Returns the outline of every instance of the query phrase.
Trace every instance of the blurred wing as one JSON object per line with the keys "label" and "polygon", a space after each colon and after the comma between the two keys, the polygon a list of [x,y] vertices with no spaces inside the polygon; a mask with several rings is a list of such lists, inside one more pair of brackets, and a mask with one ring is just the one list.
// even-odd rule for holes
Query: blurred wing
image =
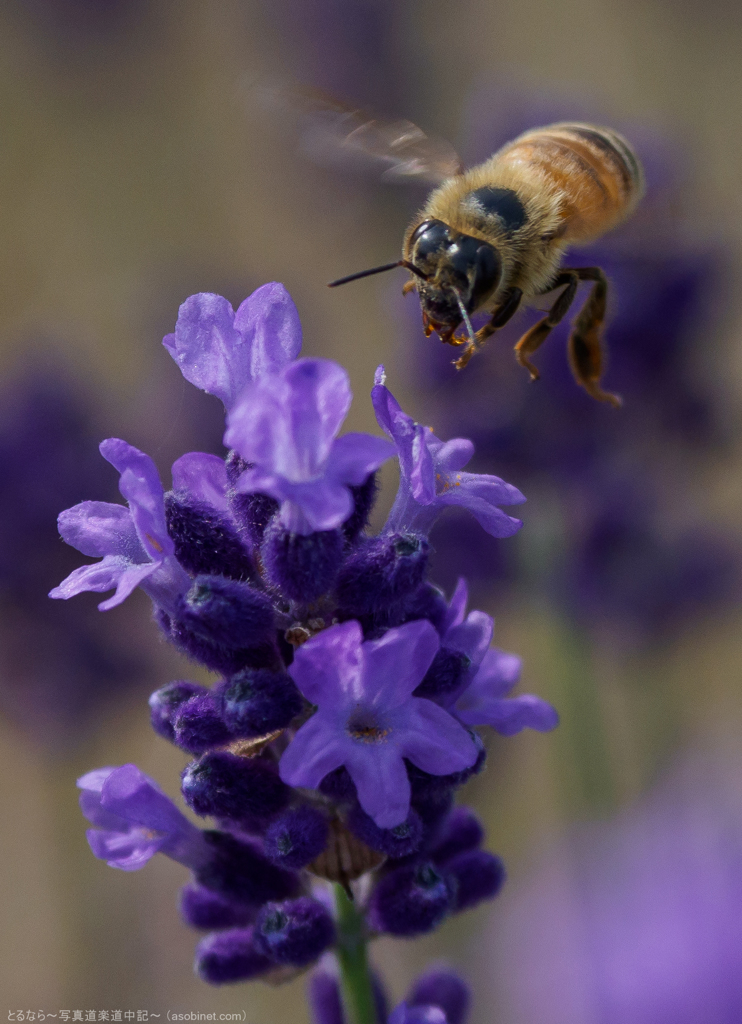
{"label": "blurred wing", "polygon": [[270,108],[300,114],[302,148],[313,160],[325,164],[340,164],[361,169],[375,168],[382,171],[381,176],[384,180],[400,181],[409,180],[437,184],[450,177],[461,173],[463,168],[457,154],[446,141],[427,134],[411,122],[403,120],[384,121],[364,110],[352,107],[326,94],[306,88],[279,86],[262,86],[260,90],[262,103]]}

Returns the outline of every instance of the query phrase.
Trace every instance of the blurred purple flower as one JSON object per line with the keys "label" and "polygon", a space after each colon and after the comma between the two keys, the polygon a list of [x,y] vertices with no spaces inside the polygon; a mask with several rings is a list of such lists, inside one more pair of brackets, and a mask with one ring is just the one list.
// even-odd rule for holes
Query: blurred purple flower
{"label": "blurred purple flower", "polygon": [[155,853],[160,852],[195,870],[209,859],[209,850],[200,830],[190,823],[154,781],[131,763],[117,768],[108,767],[94,770],[79,778],[77,784],[81,790],[80,805],[83,813],[96,828],[86,832],[91,851],[110,866],[129,871],[140,869]]}
{"label": "blurred purple flower", "polygon": [[613,822],[581,829],[548,852],[541,868],[500,906],[487,949],[488,970],[497,965],[495,985],[506,997],[513,1017],[526,1024],[693,1024],[736,1024],[742,1017],[742,800],[738,760],[709,763],[707,754],[689,761],[673,777]]}
{"label": "blurred purple flower", "polygon": [[542,699],[530,694],[506,697],[520,678],[521,658],[495,648],[487,651],[476,674],[457,701],[451,712],[466,726],[488,725],[501,734],[507,736],[514,735],[526,728],[544,732],[554,729],[559,724],[559,716],[553,707]]}
{"label": "blurred purple flower", "polygon": [[199,388],[221,399],[227,411],[232,409],[247,385],[256,381],[266,374],[278,372],[298,356],[302,342],[301,326],[295,305],[282,284],[270,283],[257,289],[243,301],[235,313],[230,303],[219,295],[208,293],[193,294],[181,305],[174,333],[163,338],[163,344],[178,365],[185,379]]}
{"label": "blurred purple flower", "polygon": [[335,529],[348,519],[354,508],[350,487],[362,484],[380,465],[394,454],[394,447],[385,439],[362,433],[350,433],[338,438],[337,434],[347,414],[352,398],[347,374],[339,365],[328,360],[301,359],[243,389],[239,400],[228,415],[225,442],[250,464],[234,484],[238,492],[268,494],[281,503],[280,517],[284,528],[302,535]]}
{"label": "blurred purple flower", "polygon": [[344,765],[356,785],[360,804],[380,828],[394,828],[406,820],[410,807],[410,784],[404,758],[431,775],[446,775],[472,766],[478,752],[468,733],[448,713],[428,699],[412,697],[438,650],[440,640],[433,626],[423,619],[387,631],[380,640],[364,643],[360,624],[353,621],[329,628],[298,649],[289,672],[303,694],[319,710],[301,727],[280,760],[281,779],[293,786],[316,788],[327,774]]}
{"label": "blurred purple flower", "polygon": [[122,602],[137,586],[141,586],[157,605],[169,612],[174,611],[178,597],[188,591],[191,580],[174,557],[174,546],[167,530],[164,507],[164,491],[155,465],[148,456],[119,439],[110,438],[100,444],[100,452],[120,473],[119,488],[129,507],[88,500],[60,514],[58,521],[60,533],[66,542],[88,556],[102,556],[101,562],[83,566],[73,571],[49,596],[65,600],[85,591],[100,592],[116,588],[114,596],[99,604],[100,610],[109,610]]}
{"label": "blurred purple flower", "polygon": [[434,435],[431,428],[422,426],[404,413],[394,397],[384,384],[384,367],[378,367],[371,397],[379,424],[394,441],[399,455],[400,473],[399,490],[385,528],[389,532],[413,529],[427,534],[441,510],[453,504],[469,510],[487,532],[498,538],[512,536],[522,526],[522,522],[504,514],[497,504],[519,504],[526,498],[514,487],[495,476],[460,472],[474,455],[474,445],[467,439],[458,437],[443,443]]}

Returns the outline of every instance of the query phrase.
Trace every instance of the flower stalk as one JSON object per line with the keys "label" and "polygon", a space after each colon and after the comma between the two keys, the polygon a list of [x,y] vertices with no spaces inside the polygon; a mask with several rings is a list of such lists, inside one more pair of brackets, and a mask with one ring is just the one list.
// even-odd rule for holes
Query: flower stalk
{"label": "flower stalk", "polygon": [[367,954],[367,932],[363,915],[341,885],[335,883],[334,889],[338,938],[335,951],[340,971],[340,986],[342,1002],[348,1024],[377,1024],[377,1020]]}

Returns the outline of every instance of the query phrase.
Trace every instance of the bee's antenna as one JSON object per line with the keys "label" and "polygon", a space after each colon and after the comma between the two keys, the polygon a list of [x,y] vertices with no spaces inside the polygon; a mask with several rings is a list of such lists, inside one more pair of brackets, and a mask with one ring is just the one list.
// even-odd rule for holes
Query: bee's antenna
{"label": "bee's antenna", "polygon": [[327,287],[336,287],[364,277],[383,272],[399,267],[404,267],[424,280],[429,278],[410,262],[406,260],[401,260],[395,262],[373,268],[347,276],[329,283]]}
{"label": "bee's antenna", "polygon": [[460,294],[456,288],[450,289],[454,292],[462,317],[467,329],[471,345],[476,346],[476,340],[471,322]]}

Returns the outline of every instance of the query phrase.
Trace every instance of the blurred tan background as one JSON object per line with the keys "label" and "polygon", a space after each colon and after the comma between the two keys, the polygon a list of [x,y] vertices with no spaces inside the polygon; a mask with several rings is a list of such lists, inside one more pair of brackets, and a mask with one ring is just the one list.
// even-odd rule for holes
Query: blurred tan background
{"label": "blurred tan background", "polygon": [[[2,0],[0,18],[0,371],[11,373],[19,355],[40,342],[57,349],[94,393],[108,396],[98,419],[101,436],[146,437],[166,480],[170,460],[189,448],[180,377],[159,343],[175,322],[179,303],[195,291],[218,291],[236,306],[255,286],[274,278],[287,284],[303,320],[305,353],[337,358],[350,370],[356,399],[346,428],[375,430],[368,394],[375,365],[384,360],[399,373],[393,389],[410,413],[419,410],[397,346],[387,280],[328,292],[327,280],[394,258],[415,199],[305,162],[292,139],[249,103],[244,84],[267,74],[298,78],[313,74],[290,6],[241,0],[110,3]],[[530,91],[584,96],[615,118],[659,125],[690,154],[692,216],[722,235],[731,252],[734,298],[715,326],[711,372],[731,384],[732,403],[742,398],[741,316],[742,165],[742,8],[724,0],[565,0],[368,2],[389,20],[395,82],[374,82],[374,65],[358,66],[338,52],[351,98],[382,105],[460,143],[462,110],[475,83],[488,74]],[[275,991],[258,984],[213,990],[192,976],[193,934],[179,920],[174,900],[187,872],[161,857],[133,875],[110,870],[88,852],[74,787],[76,775],[99,765],[134,761],[175,797],[185,758],[149,730],[145,690],[108,702],[96,725],[60,753],[34,741],[9,718],[0,725],[4,785],[0,786],[0,989],[5,1009],[133,1009],[219,1012],[246,1009],[248,1022],[306,1021],[301,981]],[[687,745],[712,747],[741,728],[739,608],[693,626],[663,651],[617,664],[607,656],[592,668],[602,677],[600,698],[618,803],[628,803],[649,786],[657,769]],[[561,823],[586,815],[568,728],[550,736],[526,735],[512,739],[467,793],[487,819],[491,846],[503,855],[515,882]],[[559,703],[569,670],[559,624],[546,610],[493,599],[486,609],[497,617],[498,643],[526,658],[525,689]],[[434,937],[413,943],[382,941],[373,954],[397,999],[422,965],[443,954],[466,972],[490,907],[446,924]],[[740,530],[740,451],[732,449],[692,468],[708,517]],[[126,609],[113,610],[156,668],[157,685],[194,672],[157,641],[145,597],[137,593]],[[480,997],[475,1022],[498,1019],[484,978],[469,977]]]}

